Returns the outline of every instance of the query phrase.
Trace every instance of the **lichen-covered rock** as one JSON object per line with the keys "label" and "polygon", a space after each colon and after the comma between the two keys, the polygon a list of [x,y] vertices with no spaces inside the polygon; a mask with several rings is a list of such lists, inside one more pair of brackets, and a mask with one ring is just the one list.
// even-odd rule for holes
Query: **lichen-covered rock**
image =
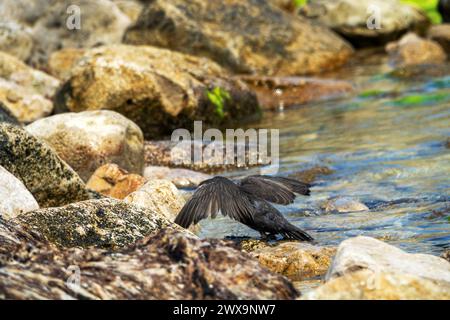
{"label": "lichen-covered rock", "polygon": [[322,204],[322,207],[325,212],[337,212],[342,213],[353,212],[368,211],[369,209],[364,203],[348,197],[335,197],[328,200]]}
{"label": "lichen-covered rock", "polygon": [[23,61],[27,60],[31,53],[33,46],[33,40],[31,36],[21,25],[13,21],[9,21],[3,22],[3,20],[0,24],[0,51],[8,53]]}
{"label": "lichen-covered rock", "polygon": [[129,245],[146,236],[168,228],[178,230],[184,230],[150,209],[139,207],[119,200],[107,198],[103,199],[82,201],[61,207],[41,209],[22,214],[17,217],[18,222],[25,225],[31,230],[38,232],[49,241],[61,247],[88,247],[93,246],[101,248],[115,249]]}
{"label": "lichen-covered rock", "polygon": [[67,79],[70,75],[71,70],[75,67],[78,62],[84,55],[87,49],[81,48],[66,48],[53,52],[50,56],[48,60],[48,72],[53,76],[57,78],[62,80]]}
{"label": "lichen-covered rock", "polygon": [[[14,225],[9,225],[0,219],[0,299],[162,299],[293,299],[299,295],[288,280],[261,267],[246,254],[233,248],[223,241],[213,240],[200,240],[182,233],[166,230],[154,236],[148,237],[136,244],[113,253],[105,250],[93,248],[81,250],[76,248],[72,249],[58,250],[53,246],[45,243],[37,235],[33,236]],[[80,279],[77,283],[77,273]]]}
{"label": "lichen-covered rock", "polygon": [[387,271],[382,271],[374,273],[368,270],[360,270],[329,281],[318,288],[305,294],[301,299],[310,300],[418,300],[428,299],[433,300],[450,300],[450,284],[436,282],[412,275],[406,274],[391,273]]}
{"label": "lichen-covered rock", "polygon": [[[208,124],[218,124],[258,116],[259,108],[256,96],[243,82],[230,78],[222,68],[205,58],[199,58],[153,47],[120,45],[107,46],[89,50],[72,71],[69,77],[58,93],[57,107],[77,112],[87,110],[107,109],[119,112],[139,125],[147,138],[171,134],[174,128],[193,128],[193,120],[201,120]],[[212,94],[217,99],[211,98]]]}
{"label": "lichen-covered rock", "polygon": [[25,187],[23,183],[1,166],[0,167],[0,217],[7,219],[15,218],[18,214],[38,209],[40,208],[38,204],[32,195]]}
{"label": "lichen-covered rock", "polygon": [[328,280],[347,275],[359,270],[368,270],[374,273],[380,272],[395,273],[413,276],[439,282],[445,282],[450,286],[450,263],[442,258],[426,254],[413,254],[407,253],[396,247],[370,237],[359,236],[354,238],[347,239],[340,244],[332,264],[327,274]]}
{"label": "lichen-covered rock", "polygon": [[19,121],[17,119],[7,107],[0,101],[0,122],[5,122],[17,125],[19,125]]}
{"label": "lichen-covered rock", "polygon": [[449,55],[450,53],[450,22],[445,24],[434,25],[429,29],[428,34],[428,38],[440,44],[442,48],[446,51],[447,55]]}
{"label": "lichen-covered rock", "polygon": [[205,180],[212,178],[212,176],[204,173],[198,172],[191,170],[179,168],[172,168],[160,166],[147,166],[144,171],[144,176],[147,180],[162,179],[171,181],[176,187],[181,188],[196,188],[199,184]]}
{"label": "lichen-covered rock", "polygon": [[155,180],[151,180],[146,183],[140,188],[126,197],[124,201],[131,204],[149,209],[172,221],[173,221],[186,202],[174,184],[167,180],[157,179]]}
{"label": "lichen-covered rock", "polygon": [[[40,68],[45,68],[50,54],[54,51],[69,47],[74,48],[88,48],[97,46],[117,43],[121,42],[124,32],[132,21],[113,2],[106,0],[52,0],[42,4],[46,9],[33,25],[32,33],[35,44],[30,62],[33,65]],[[80,27],[76,25],[76,15],[79,14],[80,20]]]}
{"label": "lichen-covered rock", "polygon": [[69,113],[59,114],[36,121],[26,127],[27,132],[44,141],[54,149],[60,157],[70,165],[80,176],[86,182],[98,167],[108,163],[113,163],[132,173],[142,174],[144,167],[144,142],[142,132],[136,124],[118,113],[106,110]]}
{"label": "lichen-covered rock", "polygon": [[307,5],[302,7],[300,11],[302,15],[308,18],[321,23],[331,28],[348,39],[357,46],[378,44],[382,44],[396,39],[400,36],[408,31],[414,31],[424,34],[430,23],[429,19],[425,13],[415,7],[402,3],[397,0],[361,0],[357,1],[351,0],[310,0]]}
{"label": "lichen-covered rock", "polygon": [[397,42],[391,42],[386,46],[386,50],[389,55],[390,63],[395,66],[400,67],[419,64],[440,63],[444,63],[447,59],[447,55],[441,46],[436,41],[421,38],[413,33],[408,33]]}
{"label": "lichen-covered rock", "polygon": [[267,246],[258,248],[249,253],[258,260],[260,264],[272,271],[283,275],[294,281],[299,281],[318,276],[322,276],[326,274],[337,248],[327,247],[321,247],[305,243],[293,242],[285,242],[272,246]]}
{"label": "lichen-covered rock", "polygon": [[145,182],[144,177],[136,174],[131,174],[117,165],[115,164],[107,164],[98,168],[89,179],[86,185],[90,190],[96,191],[103,195],[118,199],[123,199],[127,196],[141,187]]}
{"label": "lichen-covered rock", "polygon": [[0,165],[2,166],[20,180],[35,198],[41,207],[46,207],[64,205],[73,202],[89,199],[91,196],[80,177],[49,147],[17,126],[3,122],[0,125]]}
{"label": "lichen-covered rock", "polygon": [[188,2],[181,0],[157,0],[151,2],[145,7],[136,23],[128,29],[124,37],[126,43],[142,45],[153,45],[192,54],[208,57],[236,73],[256,73],[268,75],[294,75],[316,73],[337,67],[345,63],[352,53],[352,49],[347,43],[325,27],[313,24],[306,20],[289,14],[265,1],[260,0],[238,1],[233,0],[217,1],[192,0]]}

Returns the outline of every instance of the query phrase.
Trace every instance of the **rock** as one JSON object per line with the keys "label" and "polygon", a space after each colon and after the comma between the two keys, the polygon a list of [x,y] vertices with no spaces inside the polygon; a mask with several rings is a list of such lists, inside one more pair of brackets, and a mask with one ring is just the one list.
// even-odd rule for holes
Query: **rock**
{"label": "rock", "polygon": [[282,9],[287,12],[292,13],[296,12],[298,10],[298,6],[296,4],[294,0],[267,0],[270,4],[279,8]]}
{"label": "rock", "polygon": [[312,183],[317,180],[318,177],[321,176],[326,175],[330,175],[334,173],[334,170],[324,166],[316,166],[309,169],[307,169],[291,174],[290,177],[296,179],[305,183]]}
{"label": "rock", "polygon": [[112,0],[123,13],[128,16],[128,17],[132,22],[136,22],[144,6],[143,2],[142,2],[138,0]]}
{"label": "rock", "polygon": [[48,65],[49,73],[56,78],[64,80],[68,78],[72,69],[73,69],[86,52],[86,49],[80,48],[65,48],[54,52],[49,56]]}
{"label": "rock", "polygon": [[442,258],[450,262],[450,249],[448,249],[444,251],[441,256]]}
{"label": "rock", "polygon": [[34,210],[39,209],[39,205],[29,191],[25,187],[22,182],[2,167],[0,165],[0,217],[4,219],[10,219],[16,217],[18,214]]}
{"label": "rock", "polygon": [[7,22],[0,22],[0,51],[10,54],[23,61],[27,60],[30,57],[33,46],[33,40],[30,34],[21,26],[17,23],[10,21],[11,22],[5,21]]}
{"label": "rock", "polygon": [[26,131],[49,144],[58,154],[66,162],[78,173],[83,180],[87,181],[97,168],[108,163],[113,163],[132,173],[142,174],[144,166],[144,144],[142,131],[134,123],[118,113],[106,110],[75,113],[64,113],[39,120],[27,126]]}
{"label": "rock", "polygon": [[429,29],[428,34],[428,38],[436,42],[446,51],[447,55],[449,55],[450,53],[450,22],[445,24],[434,25]]}
{"label": "rock", "polygon": [[0,101],[0,122],[5,122],[16,125],[19,125],[19,121],[17,119],[7,107]]}
{"label": "rock", "polygon": [[199,184],[205,180],[212,178],[212,176],[207,174],[186,169],[173,168],[158,166],[147,166],[144,171],[144,176],[147,180],[162,179],[171,181],[177,188],[196,188]]}
{"label": "rock", "polygon": [[35,198],[41,207],[47,207],[64,205],[73,202],[85,200],[90,198],[91,194],[87,191],[83,182],[80,178],[65,162],[60,159],[52,149],[19,127],[4,122],[0,124],[0,164],[22,182]]}
{"label": "rock", "polygon": [[368,270],[374,273],[385,272],[417,277],[438,282],[445,282],[450,286],[450,263],[443,259],[435,256],[424,254],[413,254],[407,253],[393,246],[370,237],[358,236],[344,241],[340,244],[332,264],[327,275],[327,280],[347,275],[359,270]]}
{"label": "rock", "polygon": [[[359,1],[347,0],[310,0],[307,5],[302,7],[300,11],[302,15],[321,23],[331,28],[349,40],[357,46],[381,44],[394,40],[408,31],[415,31],[423,34],[431,23],[425,13],[415,7],[402,3],[397,0],[363,0]],[[375,21],[378,16],[380,28],[377,28]]]}
{"label": "rock", "polygon": [[[38,238],[0,220],[0,260],[2,264],[0,275],[0,299],[162,299],[293,299],[299,295],[288,280],[261,267],[246,254],[235,249],[225,242],[217,240],[200,240],[182,233],[165,230],[155,236],[151,236],[114,254],[103,249],[91,248],[82,250],[77,248],[60,250]],[[75,277],[79,270],[79,286]]]}
{"label": "rock", "polygon": [[450,299],[450,285],[447,283],[438,283],[412,275],[406,274],[391,273],[387,271],[381,271],[374,273],[368,270],[360,270],[329,281],[315,290],[308,292],[301,298],[305,300],[415,300],[419,299],[442,300],[446,300]]}
{"label": "rock", "polygon": [[258,259],[259,263],[273,272],[281,274],[287,277],[291,280],[296,281],[304,280],[313,277],[325,275],[337,249],[330,247],[321,247],[305,243],[295,242],[284,242],[273,246],[268,246],[256,249],[249,254]]}
{"label": "rock", "polygon": [[240,76],[239,78],[248,84],[250,88],[254,90],[257,94],[259,103],[264,109],[273,110],[285,109],[283,108],[314,102],[341,98],[353,93],[354,89],[352,85],[348,81],[328,80],[315,78],[295,77],[275,77],[253,76]]}
{"label": "rock", "polygon": [[364,204],[356,200],[346,197],[337,197],[327,200],[321,207],[327,212],[337,212],[341,213],[352,212],[369,211],[369,208]]}
{"label": "rock", "polygon": [[184,205],[185,201],[181,194],[178,191],[174,184],[166,180],[150,180],[136,191],[127,196],[124,200],[126,202],[138,206],[146,208],[155,212],[171,221],[173,221]]}
{"label": "rock", "polygon": [[400,79],[404,81],[421,81],[436,78],[444,77],[450,74],[450,64],[434,63],[429,64],[408,65],[403,67],[396,68],[387,75],[396,79]]}
{"label": "rock", "polygon": [[145,183],[145,179],[141,176],[136,174],[131,174],[121,168],[115,164],[107,164],[98,168],[90,178],[87,183],[87,188],[98,192],[103,195],[118,199],[123,199],[131,193],[137,190]]}
{"label": "rock", "polygon": [[157,0],[149,2],[142,12],[137,22],[128,29],[124,37],[124,42],[137,45],[151,45],[203,56],[210,58],[236,73],[255,73],[267,75],[295,75],[317,73],[335,68],[344,64],[352,54],[352,48],[344,41],[328,29],[287,13],[271,5],[266,1],[254,0],[237,2],[233,0],[216,1],[193,0],[188,2],[181,0]]}
{"label": "rock", "polygon": [[438,6],[438,10],[442,17],[443,22],[450,22],[450,2],[447,0],[439,0]]}
{"label": "rock", "polygon": [[18,222],[26,226],[31,230],[38,232],[50,242],[60,247],[86,247],[94,246],[100,248],[115,249],[132,244],[150,234],[156,234],[159,230],[168,228],[176,230],[183,230],[182,228],[149,209],[132,205],[128,203],[114,199],[100,199],[98,200],[89,200],[75,203],[62,207],[41,209],[22,214],[17,217]]}
{"label": "rock", "polygon": [[435,63],[444,63],[447,59],[446,53],[438,43],[432,40],[427,40],[419,37],[413,33],[408,33],[397,42],[391,42],[386,46],[386,50],[389,55],[390,63],[395,66],[400,67],[411,65]]}
{"label": "rock", "polygon": [[[258,152],[257,148],[248,148],[249,144],[244,145],[237,143],[234,147],[235,158],[233,163],[223,163],[223,157],[218,156],[209,158],[203,158],[201,162],[196,163],[193,158],[196,150],[201,148],[203,155],[206,147],[210,146],[207,142],[191,141],[191,151],[189,154],[189,149],[186,144],[174,142],[165,140],[145,141],[145,162],[146,166],[158,166],[183,168],[208,173],[213,173],[222,172],[230,170],[236,170],[237,168],[244,169],[270,163],[270,159],[264,163],[264,155]],[[237,161],[238,149],[242,150],[245,158],[243,164]],[[249,160],[253,158],[259,159],[257,165]],[[223,150],[222,155],[226,154],[226,146],[223,146]]]}
{"label": "rock", "polygon": [[[30,62],[34,66],[41,68],[45,68],[49,57],[52,52],[65,48],[88,48],[97,46],[117,43],[121,42],[124,32],[132,21],[119,9],[115,3],[105,0],[59,0],[57,1],[49,1],[42,5],[46,8],[42,15],[38,18],[33,27],[32,32],[35,44]],[[80,12],[80,29],[76,24],[76,15]]]}
{"label": "rock", "polygon": [[88,51],[82,59],[72,71],[70,77],[62,87],[58,94],[58,108],[67,109],[78,112],[86,110],[109,109],[122,113],[140,126],[146,138],[172,134],[172,130],[178,128],[193,128],[193,120],[201,120],[208,124],[215,125],[258,116],[259,108],[255,94],[242,82],[230,78],[222,68],[208,60],[153,47],[118,45],[102,47]]}

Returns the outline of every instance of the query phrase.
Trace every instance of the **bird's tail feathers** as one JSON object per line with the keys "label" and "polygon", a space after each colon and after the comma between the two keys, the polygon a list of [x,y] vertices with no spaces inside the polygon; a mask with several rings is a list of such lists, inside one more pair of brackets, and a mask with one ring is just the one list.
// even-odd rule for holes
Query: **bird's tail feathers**
{"label": "bird's tail feathers", "polygon": [[304,241],[312,241],[314,240],[309,234],[302,230],[292,225],[289,225],[282,233],[283,236],[288,239]]}

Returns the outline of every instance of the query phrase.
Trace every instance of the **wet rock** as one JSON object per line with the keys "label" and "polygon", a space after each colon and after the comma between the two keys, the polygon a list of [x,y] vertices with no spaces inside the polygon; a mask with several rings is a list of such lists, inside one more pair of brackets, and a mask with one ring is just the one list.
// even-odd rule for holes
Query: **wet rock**
{"label": "wet rock", "polygon": [[19,121],[17,119],[7,107],[0,101],[0,122],[5,122],[17,125],[19,125]]}
{"label": "wet rock", "polygon": [[334,170],[330,169],[329,167],[321,166],[316,166],[309,169],[306,169],[292,174],[289,176],[305,183],[312,183],[318,179],[318,177],[326,175],[330,175],[334,173]]}
{"label": "wet rock", "polygon": [[204,58],[198,58],[153,47],[118,45],[98,48],[88,51],[82,59],[72,71],[70,76],[59,92],[57,102],[65,108],[74,111],[105,109],[113,110],[123,114],[139,125],[147,138],[173,134],[172,130],[178,128],[192,128],[194,120],[202,120],[206,124],[214,125],[223,124],[237,119],[242,120],[260,115],[256,95],[243,83],[229,77],[223,69],[214,63]]}
{"label": "wet rock", "polygon": [[336,249],[331,247],[321,247],[305,243],[293,242],[285,242],[272,246],[261,247],[249,253],[258,260],[260,264],[272,271],[283,275],[294,281],[298,281],[313,277],[325,275],[330,265]]}
{"label": "wet rock", "polygon": [[[408,31],[415,31],[423,34],[431,23],[425,13],[415,7],[402,3],[397,0],[363,0],[359,1],[347,0],[310,0],[307,5],[302,7],[300,11],[302,15],[326,25],[345,37],[357,46],[381,44],[394,40]],[[379,20],[379,29],[375,22],[377,16]]]}
{"label": "wet rock", "polygon": [[442,77],[446,76],[450,74],[450,64],[434,63],[429,64],[409,65],[397,68],[388,74],[390,77],[407,81],[419,81]]}
{"label": "wet rock", "polygon": [[450,250],[448,249],[444,251],[441,256],[442,258],[450,262]]}
{"label": "wet rock", "polygon": [[64,160],[77,172],[84,181],[88,180],[95,170],[104,164],[113,163],[132,173],[142,174],[144,166],[144,144],[142,132],[137,125],[118,113],[106,110],[67,113],[56,115],[39,120],[27,126],[26,131],[49,144],[58,154]]}
{"label": "wet rock", "polygon": [[20,180],[31,193],[37,201],[41,207],[46,207],[64,205],[73,202],[89,199],[92,196],[87,191],[83,182],[80,178],[65,162],[60,159],[52,149],[19,127],[4,122],[0,124],[0,165],[2,166]]}
{"label": "wet rock", "polygon": [[67,79],[70,75],[71,70],[73,69],[86,52],[86,49],[80,48],[65,48],[54,52],[49,56],[48,65],[49,73],[53,76],[57,78],[62,80]]}
{"label": "wet rock", "polygon": [[144,176],[147,180],[162,179],[171,181],[177,188],[196,188],[199,184],[205,180],[212,178],[212,176],[207,174],[186,169],[173,168],[158,166],[147,166],[144,171]]}
{"label": "wet rock", "polygon": [[446,23],[446,24],[433,25],[429,30],[428,32],[428,36],[431,40],[436,41],[446,52],[448,56],[450,53],[450,23]]}
{"label": "wet rock", "polygon": [[[0,275],[0,299],[163,299],[293,299],[299,295],[288,280],[261,267],[246,254],[235,249],[224,242],[216,240],[206,241],[185,234],[166,230],[155,236],[148,237],[136,244],[114,253],[97,248],[59,250],[13,225],[9,225],[0,220],[0,261],[6,261],[2,265]],[[73,267],[79,267],[80,285],[68,281],[74,273]]]}
{"label": "wet rock", "polygon": [[236,73],[256,73],[268,75],[295,75],[316,73],[335,68],[345,63],[352,53],[352,48],[344,41],[328,29],[287,13],[265,1],[255,0],[237,2],[233,0],[219,1],[196,0],[187,2],[182,0],[157,0],[151,2],[145,7],[136,23],[127,30],[124,39],[126,43],[141,45],[154,45],[210,58]]}
{"label": "wet rock", "polygon": [[[130,25],[131,21],[113,2],[104,0],[60,0],[56,1],[52,0],[42,4],[45,8],[44,12],[36,21],[33,26],[32,32],[35,44],[32,57],[30,59],[30,63],[36,67],[43,68],[47,66],[47,60],[52,52],[65,48],[87,48],[109,44],[120,43],[126,28]],[[77,13],[79,9],[81,16],[79,29],[77,25],[74,17]],[[74,5],[78,7],[69,7]]]}
{"label": "wet rock", "polygon": [[[258,152],[256,148],[252,148],[247,144],[241,144],[237,143],[234,147],[234,162],[230,163],[224,163],[223,157],[218,153],[216,157],[204,157],[201,162],[194,162],[194,155],[197,150],[201,150],[203,155],[206,149],[210,144],[206,142],[193,141],[190,143],[191,147],[189,152],[189,142],[179,144],[175,142],[165,140],[153,141],[145,141],[145,162],[146,166],[159,166],[183,168],[208,173],[215,173],[240,168],[244,169],[270,163],[270,159],[266,159],[265,155]],[[244,156],[242,163],[237,161],[238,154],[243,154]],[[226,146],[223,146],[223,150],[222,155],[226,155]],[[257,159],[257,163],[255,164],[251,159]],[[215,147],[210,146],[212,150]]]}
{"label": "wet rock", "polygon": [[25,188],[24,184],[0,165],[0,216],[4,219],[10,219],[16,217],[18,214],[34,210],[39,209],[39,205],[29,191]]}
{"label": "wet rock", "polygon": [[144,177],[136,174],[131,174],[117,165],[115,164],[107,164],[98,168],[90,178],[87,183],[87,188],[98,192],[103,195],[118,199],[123,199],[127,196],[141,187],[145,182]]}
{"label": "wet rock", "polygon": [[444,63],[447,59],[446,53],[438,43],[432,40],[427,40],[419,37],[413,33],[408,33],[397,42],[391,42],[386,46],[386,50],[389,55],[390,63],[395,66],[402,67],[409,65],[436,63]]}
{"label": "wet rock", "polygon": [[174,184],[167,180],[158,179],[156,180],[151,180],[146,183],[140,188],[125,198],[124,201],[135,205],[149,209],[157,213],[171,221],[173,221],[186,202]]}
{"label": "wet rock", "polygon": [[22,214],[17,217],[18,222],[25,225],[31,230],[38,232],[49,241],[60,247],[87,247],[94,246],[100,248],[116,249],[132,244],[150,234],[155,234],[162,229],[184,230],[183,229],[151,210],[118,200],[117,199],[104,199],[83,201],[61,207],[41,209]]}
{"label": "wet rock", "polygon": [[373,273],[385,272],[411,276],[439,282],[445,282],[450,286],[450,263],[441,258],[435,256],[424,254],[413,254],[407,253],[398,248],[373,238],[360,236],[345,240],[339,246],[335,257],[327,275],[327,280],[347,275],[359,270],[367,270]]}
{"label": "wet rock", "polygon": [[22,26],[17,23],[10,21],[3,22],[3,20],[0,24],[0,51],[10,54],[23,61],[27,60],[31,54],[32,49],[33,45],[33,41],[31,36]]}
{"label": "wet rock", "polygon": [[307,300],[415,300],[419,299],[442,300],[446,300],[450,299],[450,285],[447,283],[442,283],[436,282],[412,275],[406,274],[391,273],[387,271],[381,271],[374,273],[368,270],[360,270],[329,281],[315,290],[307,293],[301,298]]}
{"label": "wet rock", "polygon": [[257,94],[259,103],[264,109],[275,110],[283,109],[289,107],[313,102],[336,99],[344,97],[350,94],[354,91],[352,84],[346,81],[328,80],[315,78],[295,77],[273,77],[251,76],[240,76],[239,78],[248,84]]}
{"label": "wet rock", "polygon": [[365,204],[353,199],[346,197],[336,197],[328,200],[321,206],[325,212],[337,212],[341,213],[352,212],[369,211],[369,208]]}

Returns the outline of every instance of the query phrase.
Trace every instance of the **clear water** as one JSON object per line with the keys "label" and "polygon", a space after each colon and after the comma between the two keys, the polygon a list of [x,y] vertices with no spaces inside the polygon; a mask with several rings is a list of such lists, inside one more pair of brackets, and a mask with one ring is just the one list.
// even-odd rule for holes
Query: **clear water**
{"label": "clear water", "polygon": [[[280,129],[281,174],[293,173],[318,165],[328,167],[336,171],[332,175],[320,177],[316,182],[310,197],[298,197],[294,204],[286,207],[278,207],[291,222],[311,233],[320,245],[334,245],[349,237],[364,235],[378,238],[411,252],[429,253],[438,255],[446,248],[450,248],[450,150],[445,145],[450,135],[450,76],[417,81],[396,80],[386,76],[389,67],[382,58],[370,58],[330,76],[335,78],[351,80],[356,88],[356,95],[337,101],[305,105],[276,113],[266,113],[263,120],[249,127]],[[206,220],[202,222],[201,236],[222,238],[230,235],[258,237],[258,233],[236,222],[221,217],[215,220]],[[345,196],[359,200],[369,207],[371,211],[352,213],[326,213],[320,208],[323,202],[333,196]],[[235,177],[252,173],[251,171],[226,173],[230,176]]]}

